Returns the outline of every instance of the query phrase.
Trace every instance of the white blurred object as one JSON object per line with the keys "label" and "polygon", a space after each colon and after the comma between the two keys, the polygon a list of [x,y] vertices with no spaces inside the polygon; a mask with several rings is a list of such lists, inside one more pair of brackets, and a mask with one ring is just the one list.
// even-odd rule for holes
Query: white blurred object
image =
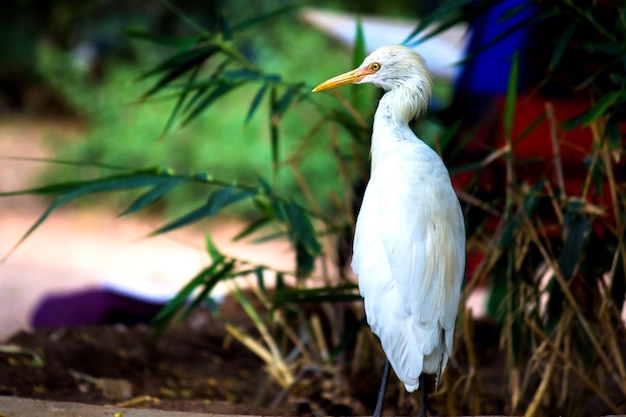
{"label": "white blurred object", "polygon": [[[424,59],[429,70],[433,73],[434,77],[452,80],[456,78],[459,68],[457,64],[463,57],[468,38],[467,33],[467,25],[459,24],[432,38],[420,43],[413,41],[408,46],[417,51]],[[417,27],[418,21],[404,20],[370,16],[362,16],[361,21],[366,45],[367,53],[386,45],[401,44],[412,32]],[[320,29],[332,37],[349,46],[354,45],[355,39],[357,17],[353,14],[326,11],[307,8],[301,14],[302,19],[309,24]],[[431,28],[427,28],[424,33],[428,33]]]}

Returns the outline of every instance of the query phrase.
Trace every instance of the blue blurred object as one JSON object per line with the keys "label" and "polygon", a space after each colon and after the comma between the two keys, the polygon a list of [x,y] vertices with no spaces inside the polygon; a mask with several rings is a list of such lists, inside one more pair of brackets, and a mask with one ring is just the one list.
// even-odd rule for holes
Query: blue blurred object
{"label": "blue blurred object", "polygon": [[[508,79],[512,63],[512,56],[515,51],[525,51],[532,37],[532,26],[522,24],[533,17],[539,11],[536,4],[528,4],[529,0],[504,0],[481,14],[471,26],[471,35],[466,54],[468,58],[457,81],[456,88],[470,94],[487,95],[492,96],[506,93]],[[528,61],[526,55],[521,55],[518,85],[521,89],[529,83]],[[516,7],[521,9],[514,13]]]}

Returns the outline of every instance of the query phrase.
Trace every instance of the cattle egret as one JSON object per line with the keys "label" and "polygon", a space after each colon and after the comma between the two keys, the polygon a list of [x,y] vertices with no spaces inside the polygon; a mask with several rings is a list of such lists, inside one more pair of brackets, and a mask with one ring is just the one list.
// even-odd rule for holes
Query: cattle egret
{"label": "cattle egret", "polygon": [[[378,49],[368,56],[358,68],[330,79],[317,86],[315,92],[349,84],[370,83],[385,90],[375,114],[371,147],[371,173],[357,220],[354,239],[352,267],[358,278],[359,289],[364,301],[367,320],[372,330],[379,338],[387,359],[374,416],[379,417],[390,364],[409,392],[416,390],[424,374],[435,374],[437,384],[452,352],[454,330],[465,263],[465,229],[462,211],[447,170],[439,155],[413,133],[409,126],[410,121],[426,110],[431,93],[431,77],[421,57],[415,51],[403,46],[387,46]],[[422,400],[419,415],[426,415],[425,390],[422,386]]]}

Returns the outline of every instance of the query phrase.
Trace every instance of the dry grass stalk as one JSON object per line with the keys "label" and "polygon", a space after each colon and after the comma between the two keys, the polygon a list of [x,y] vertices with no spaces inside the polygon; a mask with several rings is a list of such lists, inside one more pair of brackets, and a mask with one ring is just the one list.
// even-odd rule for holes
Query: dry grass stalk
{"label": "dry grass stalk", "polygon": [[557,329],[555,340],[553,343],[556,349],[553,349],[541,378],[541,382],[524,414],[524,417],[534,417],[539,411],[542,399],[545,398],[553,373],[558,355],[555,351],[560,347],[562,337],[565,332],[564,328],[568,327],[569,314],[567,318],[561,320]]}
{"label": "dry grass stalk", "polygon": [[476,353],[474,347],[474,335],[472,310],[466,309],[462,319],[464,342],[466,349],[468,364],[468,373],[464,389],[464,398],[468,399],[470,411],[472,415],[481,415],[481,398],[483,390],[481,381],[477,371],[478,367],[478,362]]}
{"label": "dry grass stalk", "polygon": [[553,104],[548,101],[545,103],[546,115],[550,129],[550,135],[553,151],[554,166],[557,182],[558,185],[561,191],[562,201],[566,201],[566,191],[561,158],[560,153],[560,148],[557,135],[557,129],[558,123],[555,116]]}
{"label": "dry grass stalk", "polygon": [[529,318],[525,316],[524,320],[529,329],[535,333],[538,337],[548,345],[551,349],[568,368],[575,372],[577,376],[583,384],[597,395],[600,400],[604,402],[607,407],[614,413],[619,414],[619,408],[605,393],[603,387],[588,378],[588,369],[583,369],[572,362],[570,358],[570,352],[565,353],[558,349],[554,342],[540,329],[538,325]]}
{"label": "dry grass stalk", "polygon": [[[522,216],[527,231],[532,237],[543,257],[545,262],[549,264],[553,271],[555,277],[568,302],[580,324],[593,346],[600,359],[604,364],[608,371],[614,373],[614,366],[604,352],[599,342],[591,328],[568,284],[560,270],[555,258],[549,255],[545,247],[539,239],[531,222],[524,213]],[[626,387],[620,386],[624,393],[626,396]]]}

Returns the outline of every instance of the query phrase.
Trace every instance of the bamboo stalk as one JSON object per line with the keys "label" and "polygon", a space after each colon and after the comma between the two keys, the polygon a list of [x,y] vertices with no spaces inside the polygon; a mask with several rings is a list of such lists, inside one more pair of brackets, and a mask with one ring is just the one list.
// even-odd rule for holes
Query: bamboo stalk
{"label": "bamboo stalk", "polygon": [[546,115],[550,129],[550,135],[553,151],[554,166],[557,182],[562,194],[562,201],[566,201],[566,194],[564,177],[563,173],[562,162],[560,154],[560,148],[557,136],[557,123],[554,112],[554,108],[551,102],[546,101],[545,105],[546,111]]}

